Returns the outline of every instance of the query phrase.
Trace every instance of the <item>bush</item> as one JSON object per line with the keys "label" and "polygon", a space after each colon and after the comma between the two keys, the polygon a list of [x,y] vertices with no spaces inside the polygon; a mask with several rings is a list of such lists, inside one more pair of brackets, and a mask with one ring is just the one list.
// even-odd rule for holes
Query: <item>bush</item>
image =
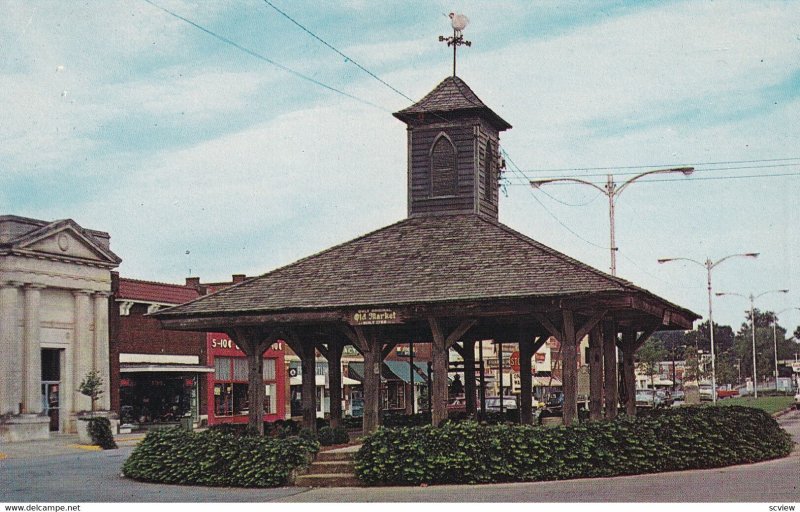
{"label": "bush", "polygon": [[349,436],[346,430],[342,427],[331,428],[326,426],[321,428],[318,432],[317,437],[321,446],[327,446],[341,444],[345,444],[349,442]]}
{"label": "bush", "polygon": [[124,475],[136,480],[161,483],[191,485],[243,487],[272,487],[285,485],[294,470],[308,465],[312,456],[319,448],[319,443],[295,437],[281,439],[233,433],[222,428],[212,429],[202,432],[189,432],[176,428],[148,432],[145,438],[135,449],[123,466]]}
{"label": "bush", "polygon": [[610,476],[717,467],[765,460],[789,455],[792,445],[791,437],[764,411],[741,407],[718,408],[705,406],[654,411],[643,417],[632,418],[625,416],[612,421],[591,422],[570,427],[547,428],[507,424],[487,425],[472,421],[448,422],[439,428],[428,426],[391,429],[382,428],[366,438],[355,459],[357,476],[366,484],[453,484],[553,480]]}
{"label": "bush", "polygon": [[98,445],[103,449],[114,449],[118,448],[111,431],[109,418],[104,417],[96,417],[88,420],[88,431],[94,444]]}

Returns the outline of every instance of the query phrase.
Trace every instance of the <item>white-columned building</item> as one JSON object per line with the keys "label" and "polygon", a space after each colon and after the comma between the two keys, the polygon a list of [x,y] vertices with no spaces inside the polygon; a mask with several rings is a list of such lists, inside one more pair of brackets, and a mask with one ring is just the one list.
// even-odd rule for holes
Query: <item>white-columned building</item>
{"label": "white-columned building", "polygon": [[70,219],[51,222],[7,215],[0,217],[0,367],[0,441],[17,441],[50,437],[50,432],[74,432],[77,413],[91,410],[91,400],[77,391],[82,378],[95,369],[102,378],[105,389],[96,405],[97,410],[109,410],[109,389],[108,298],[111,288],[111,272],[122,260],[110,250],[110,238],[107,233],[83,228]]}

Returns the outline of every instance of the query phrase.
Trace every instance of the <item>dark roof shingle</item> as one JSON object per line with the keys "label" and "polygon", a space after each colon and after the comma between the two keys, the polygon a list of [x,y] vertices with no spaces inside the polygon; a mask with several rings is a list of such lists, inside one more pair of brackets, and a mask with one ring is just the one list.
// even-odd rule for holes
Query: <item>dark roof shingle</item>
{"label": "dark roof shingle", "polygon": [[457,76],[449,76],[418,102],[392,115],[405,122],[407,122],[421,114],[440,114],[463,111],[480,111],[485,115],[501,130],[511,129],[511,125],[504,120],[481,101],[466,83]]}
{"label": "dark roof shingle", "polygon": [[430,303],[458,300],[562,296],[602,292],[630,292],[645,291],[626,281],[606,274],[539,243],[503,225],[472,214],[409,218],[278,269],[186,304],[157,312],[156,316],[186,316],[311,309]]}

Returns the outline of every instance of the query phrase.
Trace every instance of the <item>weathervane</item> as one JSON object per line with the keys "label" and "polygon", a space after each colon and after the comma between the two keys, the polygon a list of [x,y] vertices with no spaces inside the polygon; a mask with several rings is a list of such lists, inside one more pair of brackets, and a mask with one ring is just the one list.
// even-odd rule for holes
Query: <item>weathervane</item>
{"label": "weathervane", "polygon": [[439,36],[439,42],[447,42],[447,45],[453,47],[453,76],[456,76],[456,64],[457,46],[464,45],[470,47],[472,43],[470,41],[464,40],[462,32],[469,22],[469,19],[464,15],[451,12],[449,16],[453,30],[453,36],[447,37]]}

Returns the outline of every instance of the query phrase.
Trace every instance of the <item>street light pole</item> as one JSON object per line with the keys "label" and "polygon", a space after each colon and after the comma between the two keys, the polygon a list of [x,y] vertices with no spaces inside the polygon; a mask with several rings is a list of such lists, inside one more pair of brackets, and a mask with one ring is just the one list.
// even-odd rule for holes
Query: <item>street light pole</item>
{"label": "street light pole", "polygon": [[707,274],[708,309],[711,350],[712,376],[712,400],[715,404],[717,397],[715,354],[715,339],[713,315],[712,304],[712,271],[714,267],[731,258],[738,257],[758,258],[759,253],[737,253],[722,258],[714,262],[708,257],[704,263],[688,258],[662,258],[657,261],[661,264],[673,261],[688,261],[706,268]]}
{"label": "street light pole", "polygon": [[774,355],[774,361],[775,367],[774,371],[775,375],[775,386],[777,392],[778,390],[778,364],[777,341],[776,329],[777,323],[777,319],[778,315],[790,310],[795,309],[800,310],[800,307],[791,307],[783,310],[773,315],[773,333]]}
{"label": "street light pole", "polygon": [[754,398],[758,398],[757,387],[757,371],[756,348],[754,305],[755,299],[759,298],[767,294],[776,293],[788,293],[789,289],[780,289],[778,290],[771,290],[763,292],[760,294],[755,296],[751,292],[749,296],[731,292],[717,292],[716,296],[731,295],[738,296],[750,300],[751,323],[752,339],[753,372]]}
{"label": "street light pole", "polygon": [[617,249],[615,239],[615,202],[617,197],[633,182],[645,176],[656,174],[680,173],[687,176],[694,172],[694,167],[681,167],[679,168],[674,168],[654,170],[639,174],[629,179],[618,187],[614,180],[614,176],[608,173],[605,187],[601,187],[592,182],[578,178],[559,178],[535,180],[531,180],[530,183],[533,188],[539,188],[543,185],[556,182],[569,182],[582,184],[591,186],[607,196],[609,207],[610,237],[610,243],[611,275],[616,277],[616,253]]}

